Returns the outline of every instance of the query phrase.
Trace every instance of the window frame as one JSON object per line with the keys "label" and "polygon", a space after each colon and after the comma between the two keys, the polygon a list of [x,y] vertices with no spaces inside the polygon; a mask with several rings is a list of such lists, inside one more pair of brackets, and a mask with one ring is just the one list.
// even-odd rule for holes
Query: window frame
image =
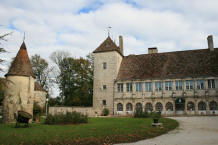
{"label": "window frame", "polygon": [[157,92],[161,92],[163,88],[163,83],[159,81],[155,82],[155,91]]}
{"label": "window frame", "polygon": [[103,62],[103,69],[106,70],[107,68],[107,63],[105,62]]}
{"label": "window frame", "polygon": [[216,87],[216,83],[215,79],[209,79],[207,80],[208,82],[208,89],[215,89]]}
{"label": "window frame", "polygon": [[117,91],[120,93],[124,92],[123,91],[123,83],[117,83]]}
{"label": "window frame", "polygon": [[145,82],[145,91],[148,92],[152,92],[152,82]]}
{"label": "window frame", "polygon": [[107,85],[103,85],[103,90],[107,90]]}
{"label": "window frame", "polygon": [[175,80],[176,87],[176,91],[180,91],[183,90],[183,81],[181,80],[177,80],[176,82]]}
{"label": "window frame", "polygon": [[205,80],[196,80],[196,85],[198,90],[202,90],[205,89]]}
{"label": "window frame", "polygon": [[137,82],[135,83],[136,85],[136,92],[142,92],[143,91],[142,87],[143,83],[141,82]]}
{"label": "window frame", "polygon": [[172,81],[166,81],[165,84],[165,90],[168,91],[172,91]]}
{"label": "window frame", "polygon": [[133,83],[131,82],[127,83],[126,84],[126,92],[133,92]]}
{"label": "window frame", "polygon": [[186,90],[193,90],[194,88],[194,81],[192,80],[186,80]]}

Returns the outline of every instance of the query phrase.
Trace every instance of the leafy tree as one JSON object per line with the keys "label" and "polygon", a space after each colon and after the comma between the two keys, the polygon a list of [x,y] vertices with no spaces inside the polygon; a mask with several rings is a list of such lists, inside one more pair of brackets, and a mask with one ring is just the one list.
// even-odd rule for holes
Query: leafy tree
{"label": "leafy tree", "polygon": [[[0,43],[1,45],[1,41],[7,41],[6,37],[11,34],[13,33],[11,32],[12,33],[8,33],[1,35],[0,36]],[[6,51],[4,48],[0,48],[0,54],[3,53],[7,52]],[[4,60],[0,58],[0,63],[1,65]],[[0,71],[2,71],[2,68],[0,68]]]}
{"label": "leafy tree", "polygon": [[0,78],[0,105],[2,105],[2,102],[4,98],[5,86],[6,80],[4,78]]}
{"label": "leafy tree", "polygon": [[61,74],[60,72],[59,79],[59,83],[60,81],[59,87],[61,91],[61,95],[64,96],[64,105],[69,106],[91,106],[92,104],[92,93],[93,73],[91,67],[91,63],[86,59],[81,58],[77,59],[70,57],[68,57],[63,60],[60,64]]}
{"label": "leafy tree", "polygon": [[48,103],[50,107],[51,106],[61,106],[62,105],[61,98],[62,97],[57,97],[55,98],[50,98]]}
{"label": "leafy tree", "polygon": [[45,89],[48,90],[49,86],[50,78],[50,73],[52,70],[52,68],[49,68],[48,63],[45,59],[41,58],[40,55],[35,54],[35,55],[31,57],[31,62],[33,70],[33,72],[36,78],[37,82],[39,82],[40,86],[41,86]]}

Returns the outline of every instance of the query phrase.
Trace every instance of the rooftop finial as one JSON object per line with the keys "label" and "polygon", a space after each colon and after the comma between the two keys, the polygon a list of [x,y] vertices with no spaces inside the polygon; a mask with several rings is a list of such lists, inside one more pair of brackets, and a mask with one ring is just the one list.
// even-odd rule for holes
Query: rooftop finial
{"label": "rooftop finial", "polygon": [[112,27],[110,25],[108,28],[107,26],[108,36],[110,36],[110,31]]}
{"label": "rooftop finial", "polygon": [[23,42],[25,41],[25,33],[24,31]]}

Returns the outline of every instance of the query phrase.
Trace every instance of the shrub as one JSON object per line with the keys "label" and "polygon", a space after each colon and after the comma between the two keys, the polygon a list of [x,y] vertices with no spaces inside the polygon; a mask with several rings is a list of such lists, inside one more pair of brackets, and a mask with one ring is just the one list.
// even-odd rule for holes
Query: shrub
{"label": "shrub", "polygon": [[161,112],[153,112],[152,111],[151,116],[153,119],[157,119],[161,118]]}
{"label": "shrub", "polygon": [[67,112],[66,114],[48,115],[45,121],[45,124],[75,124],[84,123],[88,123],[88,116],[86,115],[82,115],[82,114],[77,112],[73,112],[71,113]]}
{"label": "shrub", "polygon": [[150,113],[147,112],[142,110],[141,108],[136,108],[135,112],[134,113],[134,117],[137,118],[149,118],[151,116]]}
{"label": "shrub", "polygon": [[109,109],[105,108],[104,108],[102,112],[102,115],[105,116],[109,115]]}

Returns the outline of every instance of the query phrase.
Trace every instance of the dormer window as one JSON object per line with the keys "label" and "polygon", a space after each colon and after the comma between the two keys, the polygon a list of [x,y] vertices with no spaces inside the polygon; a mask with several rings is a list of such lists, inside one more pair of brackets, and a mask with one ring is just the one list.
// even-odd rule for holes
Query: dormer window
{"label": "dormer window", "polygon": [[103,69],[107,69],[107,63],[105,61],[103,64]]}

